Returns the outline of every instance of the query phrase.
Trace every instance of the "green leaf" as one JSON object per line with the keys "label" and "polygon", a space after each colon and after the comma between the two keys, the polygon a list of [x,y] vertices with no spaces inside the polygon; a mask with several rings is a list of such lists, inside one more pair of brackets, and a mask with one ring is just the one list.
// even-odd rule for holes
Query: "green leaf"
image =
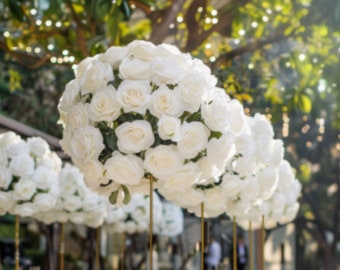
{"label": "green leaf", "polygon": [[119,191],[119,189],[116,189],[118,190],[112,192],[109,197],[109,202],[112,204],[116,204],[117,202]]}
{"label": "green leaf", "polygon": [[124,197],[123,202],[124,204],[128,204],[131,200],[131,195],[129,190],[126,186],[122,185],[121,186],[122,190],[123,188]]}
{"label": "green leaf", "polygon": [[301,111],[305,113],[309,113],[311,112],[312,104],[311,100],[308,96],[304,94],[299,94],[299,93],[294,97],[294,101],[298,106]]}

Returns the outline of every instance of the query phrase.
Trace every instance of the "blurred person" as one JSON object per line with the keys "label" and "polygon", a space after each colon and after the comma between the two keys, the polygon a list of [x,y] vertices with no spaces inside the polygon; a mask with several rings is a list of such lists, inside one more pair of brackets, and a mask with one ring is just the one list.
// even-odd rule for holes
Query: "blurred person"
{"label": "blurred person", "polygon": [[[237,260],[236,264],[237,266],[237,270],[245,270],[248,260],[248,249],[245,243],[244,238],[243,236],[239,236],[237,239],[237,243],[236,256]],[[230,256],[231,264],[231,268],[232,270],[234,266],[233,261],[234,256],[234,252],[233,248],[232,248]]]}
{"label": "blurred person", "polygon": [[205,257],[205,269],[210,270],[217,270],[217,268],[221,260],[221,246],[215,238],[214,236],[210,237],[209,242],[207,253]]}

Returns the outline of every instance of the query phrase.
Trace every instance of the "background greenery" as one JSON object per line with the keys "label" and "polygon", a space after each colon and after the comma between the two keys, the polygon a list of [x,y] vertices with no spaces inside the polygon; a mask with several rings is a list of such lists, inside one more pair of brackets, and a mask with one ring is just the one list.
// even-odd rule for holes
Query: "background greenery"
{"label": "background greenery", "polygon": [[295,223],[297,232],[297,269],[317,269],[334,270],[339,264],[340,228],[340,113],[339,109],[340,99],[340,0],[179,0],[140,0],[136,1],[120,0],[1,0],[0,6],[0,113],[58,137],[62,136],[61,129],[56,123],[58,118],[57,104],[66,82],[73,78],[73,67],[83,58],[103,51],[111,45],[123,45],[135,39],[149,40],[157,44],[164,42],[171,43],[201,59],[209,66],[229,95],[240,100],[250,115],[256,112],[265,113],[272,121],[278,137],[284,140],[286,148],[286,157],[296,169],[298,178],[303,182],[302,205]]}

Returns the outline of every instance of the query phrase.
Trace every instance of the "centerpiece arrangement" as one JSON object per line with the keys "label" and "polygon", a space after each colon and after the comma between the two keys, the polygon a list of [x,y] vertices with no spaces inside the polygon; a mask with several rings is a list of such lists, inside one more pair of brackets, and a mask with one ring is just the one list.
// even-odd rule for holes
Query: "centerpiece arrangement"
{"label": "centerpiece arrangement", "polygon": [[231,158],[234,150],[233,140],[243,129],[245,117],[241,104],[228,96],[224,90],[216,86],[217,80],[211,73],[210,69],[200,60],[181,52],[174,46],[167,44],[155,45],[150,42],[137,40],[124,47],[111,47],[106,52],[85,59],[79,63],[74,79],[67,84],[58,106],[60,114],[59,122],[64,128],[61,144],[65,152],[71,156],[73,162],[84,174],[86,183],[91,189],[108,196],[112,203],[123,200],[126,204],[130,199],[130,194],[135,192],[150,193],[148,189],[150,182],[154,182],[169,190],[186,190],[200,183],[207,184],[212,175],[220,175],[226,162]]}

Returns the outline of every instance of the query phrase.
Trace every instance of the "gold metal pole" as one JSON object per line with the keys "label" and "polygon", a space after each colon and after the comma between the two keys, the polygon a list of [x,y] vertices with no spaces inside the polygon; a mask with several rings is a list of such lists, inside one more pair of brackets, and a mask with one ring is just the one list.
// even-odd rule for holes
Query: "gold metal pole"
{"label": "gold metal pole", "polygon": [[59,241],[59,268],[60,270],[64,270],[64,223],[60,223]]}
{"label": "gold metal pole", "polygon": [[122,247],[121,249],[122,253],[122,257],[121,255],[122,259],[121,261],[120,268],[122,270],[124,270],[125,258],[125,248],[126,236],[124,232],[122,234]]}
{"label": "gold metal pole", "polygon": [[204,239],[205,241],[205,237],[204,230],[205,232],[204,223],[204,202],[202,202],[201,205],[201,270],[204,270],[204,258],[205,244]]}
{"label": "gold metal pole", "polygon": [[153,176],[150,176],[150,201],[149,208],[150,212],[149,231],[149,270],[153,270],[153,179],[154,181]]}
{"label": "gold metal pole", "polygon": [[233,270],[237,270],[237,233],[236,220],[236,216],[233,216]]}
{"label": "gold metal pole", "polygon": [[248,234],[249,238],[249,270],[253,270],[253,238],[252,223],[253,222],[249,221],[249,230]]}
{"label": "gold metal pole", "polygon": [[96,264],[95,269],[98,270],[99,270],[100,262],[100,246],[101,240],[100,242],[101,228],[99,227],[97,228],[96,229]]}
{"label": "gold metal pole", "polygon": [[262,217],[261,232],[262,249],[262,264],[261,269],[264,270],[265,268],[265,254],[264,250],[265,242],[265,229],[264,218],[265,220],[264,214]]}
{"label": "gold metal pole", "polygon": [[15,270],[19,270],[20,266],[20,257],[19,240],[19,229],[20,225],[19,221],[20,217],[17,215],[16,214],[15,221]]}

